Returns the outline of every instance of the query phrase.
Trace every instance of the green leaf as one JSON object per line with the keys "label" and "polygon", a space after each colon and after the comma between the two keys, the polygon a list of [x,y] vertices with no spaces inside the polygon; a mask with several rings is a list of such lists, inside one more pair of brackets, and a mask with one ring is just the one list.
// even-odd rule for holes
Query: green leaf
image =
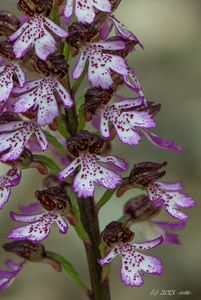
{"label": "green leaf", "polygon": [[106,191],[98,202],[97,205],[97,209],[100,210],[111,198],[114,194],[116,190],[116,189],[112,190],[108,190]]}
{"label": "green leaf", "polygon": [[69,134],[65,126],[64,125],[64,124],[61,118],[59,117],[56,118],[56,123],[58,127],[58,130],[63,137],[65,138],[69,137]]}
{"label": "green leaf", "polygon": [[59,173],[60,169],[58,165],[51,159],[50,158],[43,155],[33,155],[34,160],[37,161],[41,162],[49,169],[50,169],[53,174],[56,175]]}
{"label": "green leaf", "polygon": [[67,152],[64,146],[60,143],[58,141],[55,136],[54,136],[50,133],[48,131],[44,130],[44,132],[47,138],[49,143],[60,153],[64,155],[68,154],[67,153]]}
{"label": "green leaf", "polygon": [[70,49],[71,49],[69,45],[65,42],[63,50],[63,54],[66,61],[68,62],[69,61],[70,53]]}
{"label": "green leaf", "polygon": [[87,290],[88,290],[86,286],[83,282],[80,276],[74,268],[71,263],[67,261],[64,257],[59,254],[49,251],[47,251],[47,256],[53,259],[59,263],[62,267],[65,272],[74,284],[75,284],[80,288],[87,292]]}

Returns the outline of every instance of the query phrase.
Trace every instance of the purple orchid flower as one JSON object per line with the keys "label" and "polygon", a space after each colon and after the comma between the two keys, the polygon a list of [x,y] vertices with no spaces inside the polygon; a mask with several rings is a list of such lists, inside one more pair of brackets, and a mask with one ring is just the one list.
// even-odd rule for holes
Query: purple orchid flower
{"label": "purple orchid flower", "polygon": [[7,271],[0,269],[0,290],[1,292],[7,289],[12,284],[15,279],[23,269],[25,266],[26,262],[24,261],[18,264],[13,261],[9,259],[5,261],[5,264],[9,270],[10,271]]}
{"label": "purple orchid flower", "polygon": [[64,11],[64,15],[66,18],[70,18],[72,16],[73,12],[73,5],[75,5],[75,14],[79,22],[84,23],[92,23],[95,17],[95,10],[99,10],[105,12],[111,12],[112,8],[111,4],[109,0],[66,0],[66,3]]}
{"label": "purple orchid flower", "polygon": [[58,93],[64,105],[64,107],[68,108],[72,106],[73,102],[71,97],[68,91],[61,85],[59,81],[49,78],[45,79],[41,79],[28,82],[21,88],[14,88],[13,92],[19,94],[24,93],[15,101],[14,108],[14,112],[19,113],[23,113],[27,111],[32,108],[38,109],[37,118],[37,123],[43,126],[47,125],[53,122],[53,121],[59,114],[57,101],[55,97],[55,92]]}
{"label": "purple orchid flower", "polygon": [[32,135],[35,134],[38,141],[40,145],[41,150],[44,151],[48,148],[48,143],[46,138],[42,130],[35,122],[36,121],[17,121],[15,122],[11,122],[7,124],[0,124],[0,161],[4,162],[17,160],[19,158],[23,151],[26,144]]}
{"label": "purple orchid flower", "polygon": [[113,171],[100,165],[96,162],[108,163],[112,163],[113,164],[122,170],[127,170],[127,165],[125,161],[113,156],[108,156],[104,157],[97,155],[87,154],[83,154],[85,155],[80,156],[73,161],[69,166],[59,173],[59,179],[64,180],[73,172],[80,166],[81,168],[77,175],[75,176],[73,184],[74,191],[77,193],[78,197],[83,197],[85,198],[93,196],[95,189],[95,184],[100,185],[108,189],[113,189],[122,182],[120,175]]}
{"label": "purple orchid flower", "polygon": [[11,193],[11,187],[13,187],[19,184],[21,177],[21,170],[17,168],[12,168],[5,174],[0,177],[0,209],[4,208],[3,207],[8,201],[10,197]]}
{"label": "purple orchid flower", "polygon": [[180,190],[183,189],[183,185],[179,182],[175,183],[165,182],[158,182],[158,181],[153,183],[147,188],[147,192],[150,200],[154,203],[155,201],[160,202],[160,205],[173,217],[182,221],[184,221],[187,219],[187,215],[186,215],[178,210],[180,208],[190,208],[195,206],[195,202],[191,197],[186,194],[181,193]]}
{"label": "purple orchid flower", "polygon": [[116,247],[111,250],[107,256],[99,260],[99,264],[103,266],[104,265],[110,263],[118,254],[122,256],[121,278],[124,283],[129,286],[133,286],[138,287],[142,286],[144,283],[142,276],[145,273],[156,275],[161,275],[162,271],[162,262],[158,257],[150,256],[145,255],[138,252],[135,250],[147,250],[155,247],[163,242],[163,238],[161,237],[156,238],[156,239],[136,244],[137,243],[131,244],[127,243]]}
{"label": "purple orchid flower", "polygon": [[29,48],[33,48],[34,45],[37,56],[42,60],[46,60],[48,56],[56,51],[56,43],[54,39],[50,33],[46,29],[46,27],[53,32],[58,36],[65,39],[68,35],[68,33],[55,24],[49,19],[42,16],[35,16],[28,20],[13,34],[9,37],[9,41],[15,41],[14,44],[13,50],[17,58],[21,58],[25,55]]}
{"label": "purple orchid flower", "polygon": [[137,35],[131,31],[123,24],[113,16],[108,15],[108,16],[102,26],[101,31],[101,35],[102,39],[106,40],[112,30],[113,26],[115,27],[116,34],[124,39],[132,39],[138,43],[143,50],[144,48],[144,47]]}
{"label": "purple orchid flower", "polygon": [[14,85],[14,81],[13,78],[16,74],[20,87],[22,87],[25,81],[25,75],[23,71],[18,63],[10,63],[0,67],[0,91],[1,89],[0,97],[0,110],[1,112],[2,108],[6,103],[13,89]]}
{"label": "purple orchid flower", "polygon": [[100,129],[101,135],[105,138],[109,138],[110,136],[109,121],[113,123],[118,134],[119,138],[123,143],[131,145],[137,145],[142,138],[139,132],[140,128],[151,128],[156,126],[155,121],[149,113],[145,111],[138,111],[132,110],[136,107],[140,107],[143,103],[143,98],[135,98],[133,99],[129,99],[118,102],[107,106],[104,112],[102,113],[101,118]]}
{"label": "purple orchid flower", "polygon": [[87,59],[89,61],[88,74],[88,78],[93,87],[100,87],[104,89],[108,89],[112,86],[113,82],[111,75],[113,71],[123,76],[128,76],[128,68],[124,58],[120,57],[121,56],[110,54],[114,50],[121,50],[125,48],[125,43],[121,41],[107,41],[109,42],[91,43],[90,45],[83,49],[80,57],[76,67],[73,73],[73,77],[75,80],[79,78],[84,70]]}
{"label": "purple orchid flower", "polygon": [[11,233],[8,236],[9,239],[14,240],[29,240],[35,243],[39,242],[45,239],[49,236],[51,227],[55,222],[58,226],[60,234],[66,234],[68,230],[68,226],[66,221],[66,217],[61,215],[57,210],[52,211],[48,211],[44,210],[40,204],[36,203],[32,203],[27,206],[20,206],[20,210],[24,213],[18,214],[11,212],[11,216],[13,220],[17,222],[28,223],[28,225],[23,226],[12,229]]}
{"label": "purple orchid flower", "polygon": [[146,111],[132,110],[133,109],[142,106],[144,107],[144,98],[142,97],[132,99],[128,99],[106,106],[105,110],[101,113],[100,129],[101,135],[106,139],[110,137],[109,122],[112,122],[115,128],[119,138],[123,143],[131,145],[138,145],[143,136],[147,137],[150,142],[156,146],[163,149],[177,152],[181,151],[181,147],[176,146],[173,141],[165,141],[160,138],[146,129],[156,127],[156,123],[152,116]]}

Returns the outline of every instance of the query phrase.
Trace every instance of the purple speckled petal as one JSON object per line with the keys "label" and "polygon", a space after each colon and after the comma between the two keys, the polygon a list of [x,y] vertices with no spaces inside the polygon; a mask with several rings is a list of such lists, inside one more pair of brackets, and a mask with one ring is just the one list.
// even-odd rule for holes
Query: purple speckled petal
{"label": "purple speckled petal", "polygon": [[46,60],[49,55],[54,53],[57,49],[56,45],[56,41],[54,39],[48,31],[44,29],[44,36],[39,39],[35,42],[35,51],[37,56],[42,60]]}
{"label": "purple speckled petal", "polygon": [[120,41],[110,41],[112,42],[93,43],[83,50],[78,63],[73,73],[73,78],[76,79],[80,77],[84,69],[85,64],[87,59],[89,60],[88,78],[93,87],[100,87],[104,89],[108,89],[113,83],[112,77],[111,75],[113,71],[124,76],[128,76],[128,69],[127,65],[125,61],[122,57],[103,52],[106,50],[120,50],[125,48],[125,43]]}
{"label": "purple speckled petal", "polygon": [[[122,257],[121,278],[124,283],[129,286],[134,286],[138,287],[144,284],[142,277],[144,273],[147,273],[156,275],[160,275],[162,272],[162,263],[158,257],[144,255],[134,250],[139,247],[135,244],[131,245],[132,244],[124,244],[111,250],[111,252],[105,257],[99,260],[99,264],[104,265],[110,263],[114,259],[117,254],[120,254]],[[152,248],[161,243],[161,238],[141,244],[137,244],[142,246],[138,248],[145,250],[146,249]]]}
{"label": "purple speckled petal", "polygon": [[69,33],[64,30],[57,25],[48,18],[44,18],[43,21],[46,26],[53,32],[58,36],[62,38],[64,38],[68,37]]}
{"label": "purple speckled petal", "polygon": [[152,144],[160,148],[165,150],[177,152],[181,152],[182,148],[174,143],[174,141],[168,140],[170,141],[165,141],[161,139],[161,138],[149,131],[145,130],[142,130],[143,133]]}
{"label": "purple speckled petal", "polygon": [[163,237],[161,236],[153,240],[147,241],[143,243],[135,243],[132,245],[134,249],[141,250],[147,250],[153,248],[157,246],[163,242]]}
{"label": "purple speckled petal", "polygon": [[23,151],[26,143],[33,134],[35,134],[42,150],[46,150],[48,144],[45,136],[42,131],[38,125],[31,121],[29,122],[24,122],[21,121],[17,122],[11,122],[7,124],[1,124],[0,127],[0,160],[4,162],[9,161],[17,160]]}
{"label": "purple speckled petal", "polygon": [[14,71],[17,76],[18,82],[19,82],[19,86],[22,87],[24,85],[25,81],[25,74],[19,64],[20,63],[14,63],[15,69]]}
{"label": "purple speckled petal", "polygon": [[104,186],[108,189],[114,189],[117,185],[121,183],[122,181],[121,177],[115,172],[107,168],[98,165],[96,161],[107,163],[112,163],[118,166],[120,169],[125,170],[127,166],[126,162],[122,160],[112,156],[104,157],[93,155],[86,154],[86,155],[81,156],[73,161],[69,166],[59,173],[59,180],[63,180],[73,172],[80,164],[80,170],[77,174],[74,179],[73,186],[74,190],[78,195],[80,197],[89,197],[93,195],[95,188],[95,184]]}
{"label": "purple speckled petal", "polygon": [[[75,4],[75,14],[79,22],[86,23],[92,23],[95,17],[95,9],[98,10],[106,12],[111,12],[111,8],[112,8],[109,0],[88,0],[82,1],[74,0]],[[66,5],[64,9],[64,17],[69,18],[72,16],[73,10],[73,0],[66,0]]]}
{"label": "purple speckled petal", "polygon": [[[165,187],[160,185],[160,183],[156,182],[149,186],[148,190],[148,194],[151,201],[153,201],[157,199],[160,199],[164,201],[163,207],[170,215],[179,220],[184,221],[187,219],[187,215],[186,215],[178,210],[180,208],[190,208],[195,206],[195,203],[193,199],[189,196],[180,192],[175,190],[171,191],[172,190],[166,190]],[[179,191],[180,189],[180,184],[179,186]]]}
{"label": "purple speckled petal", "polygon": [[148,273],[156,275],[160,275],[162,272],[162,264],[159,258],[157,257],[149,256],[136,252],[134,247],[130,244],[126,244],[120,247],[119,248],[119,252],[122,256],[122,261],[121,276],[122,280],[126,285],[139,287],[139,286],[143,285],[144,282],[142,278],[143,273]]}
{"label": "purple speckled petal", "polygon": [[155,122],[151,115],[147,112],[140,111],[128,110],[133,107],[138,106],[142,104],[143,98],[137,98],[137,102],[134,98],[132,101],[126,100],[118,102],[107,107],[101,116],[100,130],[103,137],[108,138],[110,136],[108,122],[110,121],[115,127],[117,133],[121,141],[126,144],[133,145],[137,145],[141,139],[141,135],[137,128],[151,128],[156,126]]}
{"label": "purple speckled petal", "polygon": [[12,168],[4,175],[0,177],[0,209],[2,209],[4,205],[8,202],[11,192],[11,187],[13,187],[19,184],[21,177],[21,173],[20,169],[16,168]]}
{"label": "purple speckled petal", "polygon": [[117,256],[115,255],[119,254],[118,251],[118,247],[117,247],[113,249],[107,254],[109,255],[107,255],[103,258],[99,259],[98,261],[101,266],[105,266],[103,265],[108,264]]}
{"label": "purple speckled petal", "polygon": [[157,225],[161,228],[167,231],[172,230],[181,230],[185,227],[186,223],[186,222],[173,223],[161,221],[153,221],[151,222]]}
{"label": "purple speckled petal", "polygon": [[56,81],[56,83],[55,87],[61,99],[62,100],[65,107],[71,107],[73,105],[73,101],[70,94],[63,86],[59,81]]}
{"label": "purple speckled petal", "polygon": [[45,212],[46,213],[30,216],[32,215],[22,215],[12,214],[12,216],[16,221],[23,222],[27,222],[32,223],[25,226],[20,227],[12,229],[12,230],[8,237],[9,239],[20,240],[25,240],[27,239],[32,241],[33,242],[39,242],[43,240],[49,235],[50,231],[50,229],[53,223],[56,222],[59,229],[59,232],[63,234],[67,233],[68,227],[67,223],[64,220],[60,215],[54,212],[53,213]]}
{"label": "purple speckled petal", "polygon": [[0,68],[0,102],[4,101],[8,99],[10,95],[14,85],[13,81],[13,77],[15,69],[15,66],[12,64],[8,64]]}
{"label": "purple speckled petal", "polygon": [[69,18],[72,16],[73,12],[73,0],[66,0],[66,4],[64,10],[64,17]]}
{"label": "purple speckled petal", "polygon": [[138,43],[143,50],[144,48],[144,47],[140,40],[137,36],[137,35],[132,32],[129,30],[128,29],[125,25],[119,22],[116,18],[112,17],[109,18],[111,18],[116,29],[117,33],[118,34],[125,39],[128,39],[133,38],[137,43],[138,41]]}
{"label": "purple speckled petal", "polygon": [[179,238],[177,234],[170,233],[166,233],[164,240],[165,243],[168,244],[181,245],[181,240]]}
{"label": "purple speckled petal", "polygon": [[71,162],[65,169],[60,172],[58,176],[61,181],[62,179],[62,181],[66,179],[70,174],[76,170],[76,169],[80,164],[80,158],[77,158]]}
{"label": "purple speckled petal", "polygon": [[87,58],[87,54],[86,50],[83,50],[81,54],[77,64],[73,72],[73,79],[75,80],[79,78],[82,74],[82,73],[84,70]]}
{"label": "purple speckled petal", "polygon": [[40,59],[45,60],[48,55],[56,51],[56,43],[54,39],[50,34],[45,28],[46,26],[57,35],[61,37],[67,37],[68,33],[59,27],[50,20],[42,16],[34,16],[25,22],[19,30],[8,38],[11,41],[15,41],[14,44],[13,50],[17,58],[20,58],[25,55],[27,51],[35,45],[36,54],[38,55]]}
{"label": "purple speckled petal", "polygon": [[118,167],[122,170],[127,170],[128,166],[128,165],[125,160],[119,158],[115,156],[108,156],[102,157],[104,156],[95,155],[95,159],[98,161],[106,163],[111,163]]}
{"label": "purple speckled petal", "polygon": [[139,82],[136,74],[134,69],[129,68],[128,73],[128,75],[124,76],[124,80],[126,85],[132,90],[136,93],[140,94],[138,95],[144,98],[144,93],[143,95],[142,89]]}

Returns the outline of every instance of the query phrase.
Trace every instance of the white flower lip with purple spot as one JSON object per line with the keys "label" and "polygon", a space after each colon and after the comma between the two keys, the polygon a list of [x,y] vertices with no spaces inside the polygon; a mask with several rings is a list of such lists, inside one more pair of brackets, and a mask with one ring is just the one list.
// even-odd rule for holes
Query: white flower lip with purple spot
{"label": "white flower lip with purple spot", "polygon": [[17,214],[11,211],[11,216],[13,220],[17,222],[28,223],[27,225],[15,228],[11,232],[8,236],[9,239],[14,240],[29,240],[35,243],[42,241],[48,237],[50,233],[51,226],[56,223],[61,234],[66,234],[68,230],[68,226],[65,217],[61,216],[58,212],[54,211],[49,212],[45,211],[42,207],[40,207],[36,204],[32,204],[31,207],[23,207],[23,214]]}
{"label": "white flower lip with purple spot", "polygon": [[95,18],[95,10],[99,10],[105,12],[111,12],[112,8],[112,7],[109,0],[66,0],[66,4],[64,10],[64,17],[69,18],[72,16],[73,12],[73,6],[75,6],[75,14],[79,22],[84,23],[88,23],[88,24],[92,23]]}
{"label": "white flower lip with purple spot", "polygon": [[59,115],[58,104],[55,96],[55,92],[57,92],[61,99],[63,103],[64,107],[68,108],[72,106],[73,102],[71,97],[68,91],[63,87],[59,81],[50,78],[42,79],[28,82],[21,88],[14,88],[13,92],[17,94],[22,94],[16,101],[14,105],[14,109],[15,113],[23,113],[27,111],[31,108],[38,109],[37,118],[37,123],[42,126],[48,125],[48,124],[52,123],[55,118]]}
{"label": "white flower lip with purple spot", "polygon": [[179,220],[184,221],[188,218],[188,216],[178,210],[181,208],[190,208],[195,206],[195,202],[191,197],[186,194],[180,192],[181,189],[183,189],[183,185],[179,182],[175,183],[165,182],[154,182],[149,186],[147,190],[148,194],[150,200],[154,203],[154,201],[160,200],[163,207],[168,213],[168,214],[174,218]]}
{"label": "white flower lip with purple spot", "polygon": [[131,145],[137,145],[140,141],[142,137],[138,129],[145,128],[151,128],[156,126],[155,121],[149,113],[145,111],[138,111],[133,109],[142,105],[143,99],[141,98],[136,98],[134,99],[129,99],[118,102],[111,105],[107,106],[105,110],[101,116],[101,122],[100,127],[101,135],[105,138],[109,138],[110,134],[109,125],[109,121],[113,123],[114,126],[119,138],[123,143]]}
{"label": "white flower lip with purple spot", "polygon": [[46,27],[53,32],[53,33],[62,38],[66,38],[69,34],[54,23],[49,19],[42,16],[34,16],[34,17],[25,22],[16,32],[9,37],[9,41],[14,42],[13,50],[17,58],[21,58],[26,54],[29,49],[35,47],[36,54],[41,60],[45,60],[48,56],[56,51],[56,42],[52,36],[47,30]]}
{"label": "white flower lip with purple spot", "polygon": [[14,86],[14,80],[13,78],[16,74],[20,87],[22,87],[25,81],[25,75],[23,71],[18,63],[10,63],[0,67],[0,91],[1,89],[0,98],[0,111],[1,113],[2,108],[9,98]]}
{"label": "white flower lip with purple spot", "polygon": [[102,186],[108,189],[115,189],[117,185],[122,182],[120,175],[113,171],[108,168],[101,166],[97,162],[107,163],[111,163],[119,168],[124,171],[127,169],[127,165],[125,161],[113,156],[107,156],[105,157],[97,155],[85,154],[75,159],[69,166],[59,173],[59,179],[64,180],[73,172],[80,166],[81,168],[77,174],[74,179],[73,186],[75,192],[77,193],[78,197],[85,197],[83,198],[92,197],[94,194],[95,188],[95,184]]}
{"label": "white flower lip with purple spot", "polygon": [[17,160],[23,152],[25,146],[28,141],[33,134],[35,135],[42,151],[46,150],[48,146],[48,143],[46,138],[41,128],[34,122],[36,121],[18,121],[14,122],[11,122],[7,124],[0,124],[0,161],[5,162]]}
{"label": "white flower lip with purple spot", "polygon": [[12,168],[5,174],[1,176],[0,177],[0,208],[1,210],[6,203],[7,203],[10,197],[11,193],[11,188],[19,184],[21,177],[21,170],[17,168]]}
{"label": "white flower lip with purple spot", "polygon": [[123,76],[128,76],[128,68],[124,58],[120,57],[120,56],[107,53],[104,52],[104,50],[112,51],[113,50],[121,50],[125,48],[125,43],[121,41],[106,41],[108,42],[92,43],[84,49],[83,49],[78,62],[75,68],[73,73],[73,77],[76,81],[82,74],[84,70],[86,62],[89,61],[88,74],[88,79],[93,87],[100,87],[104,89],[108,89],[113,85],[112,72],[118,73]]}
{"label": "white flower lip with purple spot", "polygon": [[121,278],[124,283],[129,286],[133,286],[138,287],[142,286],[144,283],[142,276],[145,273],[156,275],[162,275],[162,262],[158,257],[145,255],[140,253],[135,250],[147,250],[157,246],[163,242],[163,238],[161,237],[156,238],[156,239],[137,244],[129,244],[129,243],[118,246],[114,248],[103,258],[99,260],[99,264],[103,266],[104,265],[110,263],[118,254],[122,256]]}

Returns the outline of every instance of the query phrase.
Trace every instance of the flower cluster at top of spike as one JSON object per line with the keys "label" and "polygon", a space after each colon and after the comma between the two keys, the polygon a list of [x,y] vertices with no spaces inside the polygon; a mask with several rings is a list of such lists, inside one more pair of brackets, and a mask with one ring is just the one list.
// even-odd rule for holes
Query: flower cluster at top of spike
{"label": "flower cluster at top of spike", "polygon": [[[138,48],[144,48],[140,39],[113,15],[121,0],[66,0],[64,6],[61,1],[45,0],[18,0],[18,8],[26,15],[19,20],[9,12],[0,12],[0,161],[10,168],[0,176],[0,210],[8,202],[13,188],[19,184],[24,169],[35,168],[43,175],[48,175],[44,181],[46,189],[35,192],[36,201],[27,206],[19,205],[20,213],[11,212],[11,218],[18,223],[25,223],[12,229],[8,237],[12,241],[4,246],[6,251],[15,253],[24,259],[19,265],[8,259],[5,264],[9,271],[0,270],[0,291],[6,290],[21,271],[27,261],[44,261],[50,263],[56,270],[60,270],[58,263],[51,259],[40,242],[49,236],[52,225],[56,225],[61,234],[67,234],[69,225],[76,226],[78,221],[74,213],[68,192],[70,188],[83,201],[87,201],[96,195],[96,186],[101,186],[108,190],[117,190],[116,197],[121,197],[128,189],[139,188],[147,193],[129,200],[123,211],[125,222],[111,222],[101,234],[102,242],[105,246],[105,256],[99,260],[100,265],[109,264],[118,253],[122,258],[121,279],[127,285],[139,287],[144,283],[143,273],[158,275],[162,274],[162,263],[158,257],[141,254],[136,250],[147,250],[163,243],[180,244],[180,239],[174,231],[183,229],[188,218],[180,209],[193,207],[195,204],[192,198],[181,192],[184,186],[180,183],[159,182],[166,172],[161,170],[166,164],[147,162],[135,164],[129,176],[124,178],[121,174],[129,168],[125,157],[119,158],[111,154],[112,141],[116,136],[126,146],[137,146],[144,137],[154,145],[165,150],[180,152],[181,148],[172,141],[163,139],[151,131],[157,126],[155,118],[162,105],[153,103],[146,98],[133,67],[129,66],[127,56]],[[87,75],[89,88],[81,98],[82,104],[76,93],[84,76]],[[163,209],[178,222],[166,222],[157,219]],[[118,96],[117,91],[122,86],[126,86],[133,93],[132,97]],[[59,23],[55,24],[50,16],[56,13],[65,21],[64,30]],[[59,160],[59,166],[47,156],[36,153],[48,150]],[[137,231],[145,242],[139,244],[131,243],[134,236]],[[70,73],[69,57],[76,62],[74,69]],[[33,81],[28,78],[29,70],[38,74]],[[86,130],[89,122],[93,125],[96,134]]]}

